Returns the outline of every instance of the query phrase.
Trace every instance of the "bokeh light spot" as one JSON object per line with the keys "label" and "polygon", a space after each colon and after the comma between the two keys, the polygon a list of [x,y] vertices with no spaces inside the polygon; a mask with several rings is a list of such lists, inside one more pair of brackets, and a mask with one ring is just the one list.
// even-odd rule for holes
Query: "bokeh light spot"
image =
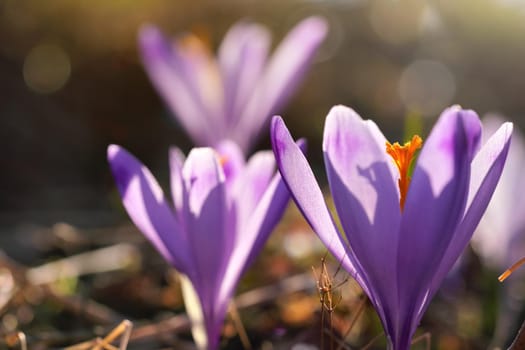
{"label": "bokeh light spot", "polygon": [[434,116],[450,104],[455,95],[456,87],[454,76],[446,66],[440,62],[428,60],[417,60],[406,67],[401,75],[399,82],[399,91],[402,101],[409,110],[417,111],[425,116]]}
{"label": "bokeh light spot", "polygon": [[406,1],[377,0],[372,3],[370,14],[370,22],[375,33],[384,41],[391,44],[396,45],[404,44],[416,40],[420,35],[419,30],[420,22],[424,7],[424,2],[412,0]]}
{"label": "bokeh light spot", "polygon": [[31,49],[24,61],[23,70],[23,74],[25,82],[29,88],[38,93],[46,94],[55,92],[62,88],[67,82],[71,73],[71,65],[69,56],[62,47],[54,44],[39,44]]}

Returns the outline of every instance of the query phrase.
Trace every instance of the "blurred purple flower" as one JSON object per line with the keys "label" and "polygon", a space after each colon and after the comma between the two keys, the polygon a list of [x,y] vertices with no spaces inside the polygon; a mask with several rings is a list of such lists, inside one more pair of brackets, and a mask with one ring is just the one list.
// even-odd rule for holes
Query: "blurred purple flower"
{"label": "blurred purple flower", "polygon": [[207,349],[215,349],[218,345],[221,327],[229,304],[240,276],[261,250],[267,238],[281,217],[289,198],[289,192],[275,168],[275,160],[271,151],[261,151],[252,156],[246,163],[240,149],[232,142],[222,142],[216,150],[209,148],[194,148],[185,160],[181,152],[175,148],[170,150],[170,178],[173,207],[169,204],[155,179],[148,169],[132,155],[118,145],[111,145],[108,149],[108,159],[125,208],[132,220],[168,262],[188,277],[200,301],[208,340]]}
{"label": "blurred purple flower", "polygon": [[207,47],[196,36],[188,36],[172,43],[168,42],[156,27],[146,26],[141,29],[139,36],[139,45],[146,70],[158,91],[196,144],[200,146],[216,146],[221,140],[228,139],[235,141],[245,153],[252,147],[259,133],[263,129],[269,117],[281,108],[295,90],[327,32],[327,23],[319,17],[309,17],[295,26],[277,48],[271,57],[267,57],[271,39],[268,29],[258,24],[242,21],[234,25],[227,33],[218,51],[218,58],[214,58]]}
{"label": "blurred purple flower", "polygon": [[279,169],[296,203],[316,233],[345,268],[360,284],[377,310],[388,338],[389,349],[409,350],[411,339],[424,312],[443,279],[467,244],[487,205],[501,173],[509,146],[512,125],[506,122],[484,146],[480,148],[481,124],[475,112],[452,107],[444,111],[421,150],[403,206],[398,185],[400,173],[385,149],[386,140],[376,124],[369,120],[365,121],[352,110],[342,106],[335,106],[326,118],[323,148],[326,169],[333,199],[344,233],[344,237],[336,227],[323,199],[322,193],[305,158],[295,145],[282,119],[276,116],[272,122],[271,135]]}
{"label": "blurred purple flower", "polygon": [[[525,142],[522,135],[518,130],[514,130],[507,163],[497,187],[477,230],[472,239],[473,247],[483,260],[485,264],[499,272],[501,272],[525,255],[525,188],[523,178],[525,170]],[[502,117],[490,116],[483,119],[484,130],[493,131],[505,121]]]}
{"label": "blurred purple flower", "polygon": [[[472,246],[479,256],[484,265],[494,270],[499,274],[521,259],[525,254],[525,189],[523,179],[525,168],[525,141],[518,129],[513,130],[512,142],[509,151],[507,162],[493,196],[472,239]],[[525,299],[523,292],[525,285],[525,270],[522,266],[513,273],[518,275],[506,280],[499,293],[498,312],[490,348],[502,348],[512,335],[520,316]],[[504,118],[493,115],[483,118],[483,128],[489,132],[494,131],[504,122]]]}

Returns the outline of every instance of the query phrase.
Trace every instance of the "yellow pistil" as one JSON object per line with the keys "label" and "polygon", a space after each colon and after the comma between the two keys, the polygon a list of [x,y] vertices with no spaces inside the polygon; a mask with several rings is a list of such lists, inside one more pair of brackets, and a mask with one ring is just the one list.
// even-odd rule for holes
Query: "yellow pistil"
{"label": "yellow pistil", "polygon": [[502,282],[507,278],[519,267],[525,263],[525,257],[524,257],[514,264],[511,267],[501,274],[498,278],[499,281]]}
{"label": "yellow pistil", "polygon": [[386,142],[386,151],[393,159],[399,171],[400,175],[398,182],[400,193],[400,208],[403,210],[410,181],[409,172],[410,166],[417,150],[421,148],[422,144],[422,139],[418,135],[414,135],[411,140],[407,142],[402,146],[397,142],[393,144]]}

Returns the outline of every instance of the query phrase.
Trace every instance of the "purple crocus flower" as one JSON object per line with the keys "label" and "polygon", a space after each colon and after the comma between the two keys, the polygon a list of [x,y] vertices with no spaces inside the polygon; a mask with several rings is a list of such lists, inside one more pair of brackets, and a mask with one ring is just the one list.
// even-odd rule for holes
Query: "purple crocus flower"
{"label": "purple crocus flower", "polygon": [[[390,145],[374,122],[362,119],[351,109],[337,105],[328,114],[325,125],[323,148],[326,169],[331,191],[344,234],[337,229],[324,201],[321,190],[305,158],[294,143],[282,119],[274,116],[271,129],[273,147],[281,174],[302,213],[327,247],[363,288],[378,312],[387,336],[389,349],[406,350],[426,308],[445,276],[468,243],[486,207],[500,176],[509,146],[512,124],[506,123],[480,148],[481,124],[475,112],[452,107],[444,111],[423,146],[413,172],[411,182],[404,170],[408,169],[418,142],[417,137],[403,147],[398,144]],[[395,155],[395,163],[387,151]],[[404,191],[403,182],[410,182]]]}
{"label": "purple crocus flower", "polygon": [[120,146],[112,145],[108,147],[108,159],[125,208],[133,221],[167,261],[190,280],[200,302],[209,349],[217,349],[222,323],[239,278],[260,251],[273,228],[280,219],[289,198],[289,192],[276,169],[274,156],[271,151],[261,151],[255,154],[246,162],[236,143],[226,141],[218,145],[217,149],[207,148],[194,148],[185,160],[183,154],[176,148],[170,150],[170,178],[173,206],[169,204],[154,177],[144,165]]}
{"label": "purple crocus flower", "polygon": [[271,38],[268,29],[258,24],[242,21],[234,25],[227,33],[219,48],[217,59],[213,58],[208,48],[196,36],[187,36],[170,44],[156,27],[146,26],[141,29],[139,36],[139,45],[146,70],[155,86],[168,106],[197,145],[215,147],[221,140],[230,139],[237,143],[246,154],[252,146],[257,136],[264,127],[269,117],[281,108],[295,90],[327,32],[327,23],[319,17],[309,17],[298,24],[292,29],[270,58],[269,51]]}

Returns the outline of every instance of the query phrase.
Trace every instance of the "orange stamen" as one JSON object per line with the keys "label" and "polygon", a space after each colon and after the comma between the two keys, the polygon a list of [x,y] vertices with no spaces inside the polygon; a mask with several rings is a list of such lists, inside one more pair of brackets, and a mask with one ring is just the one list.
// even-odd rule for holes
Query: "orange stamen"
{"label": "orange stamen", "polygon": [[219,155],[218,160],[221,167],[225,167],[223,166],[228,162],[228,158],[227,156]]}
{"label": "orange stamen", "polygon": [[225,155],[221,154],[215,150],[215,154],[218,162],[221,167],[224,167],[227,162],[229,161],[229,157]]}
{"label": "orange stamen", "polygon": [[212,51],[212,46],[211,42],[210,33],[207,27],[201,25],[197,25],[192,28],[191,32],[184,35],[179,38],[179,44],[183,47],[191,52],[203,53],[207,55],[205,56],[211,57],[213,56]]}
{"label": "orange stamen", "polygon": [[210,57],[212,56],[211,50],[207,43],[202,40],[197,35],[193,34],[186,34],[179,39],[179,43],[182,47],[190,52],[202,54],[203,53]]}
{"label": "orange stamen", "polygon": [[507,278],[519,267],[525,263],[525,257],[524,257],[514,264],[508,269],[501,274],[498,278],[499,281],[502,282]]}
{"label": "orange stamen", "polygon": [[398,181],[398,185],[400,190],[400,208],[403,210],[410,181],[409,172],[410,166],[415,156],[416,151],[422,147],[422,139],[418,135],[414,135],[411,140],[407,142],[402,146],[397,142],[393,144],[386,142],[386,151],[393,159],[400,173],[400,177]]}

